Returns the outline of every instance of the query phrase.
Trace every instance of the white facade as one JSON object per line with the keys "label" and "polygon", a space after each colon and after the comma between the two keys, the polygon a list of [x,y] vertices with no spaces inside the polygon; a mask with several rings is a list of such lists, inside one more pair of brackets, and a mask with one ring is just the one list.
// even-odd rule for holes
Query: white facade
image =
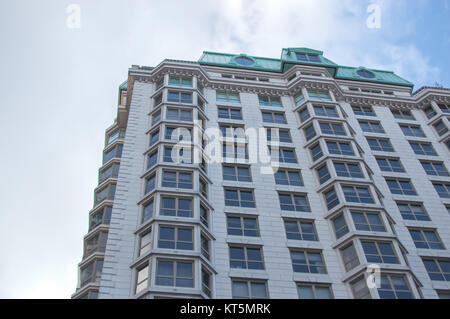
{"label": "white facade", "polygon": [[[114,197],[99,202],[91,212],[91,216],[107,204],[112,207],[110,223],[102,222],[89,230],[88,238],[102,230],[108,230],[107,245],[96,249],[80,263],[80,284],[73,298],[209,298],[261,297],[274,298],[330,297],[335,298],[389,297],[444,298],[450,295],[450,245],[450,176],[428,175],[421,162],[431,171],[444,175],[450,166],[450,112],[441,106],[450,104],[450,90],[427,87],[413,95],[407,87],[334,79],[325,68],[297,65],[283,73],[266,72],[210,66],[189,62],[165,60],[155,68],[133,66],[129,71],[127,100],[120,103],[117,123],[107,130],[107,138],[119,128],[126,128],[126,135],[108,144],[105,153],[115,144],[124,144],[118,174],[107,179],[95,191],[110,183],[117,184]],[[206,163],[206,171],[197,164],[173,164],[164,161],[164,147],[176,144],[163,138],[167,127],[194,128],[195,124],[186,117],[180,121],[169,120],[175,109],[191,111],[192,119],[202,119],[205,130],[225,124],[241,125],[247,128],[274,127],[289,131],[291,142],[280,143],[280,149],[295,150],[296,163],[281,163],[279,168],[301,173],[302,186],[280,185],[273,174],[262,174],[262,162],[248,163],[252,182],[224,180],[222,163]],[[229,217],[255,219],[259,236],[230,235]],[[225,204],[225,190],[252,191],[255,207],[238,207]],[[378,264],[381,270],[381,288],[368,289],[357,284],[357,280],[370,276],[366,269],[369,264]],[[281,207],[279,194],[306,198],[309,209],[288,210]],[[410,182],[416,195],[393,194],[386,181]],[[349,143],[354,156],[331,154],[327,142]],[[388,139],[393,151],[371,150],[367,138]],[[359,199],[369,190],[372,203],[350,202],[349,187],[359,187]],[[399,211],[409,205],[422,217],[419,206],[423,207],[430,220],[414,220]],[[420,142],[432,146],[436,155],[420,155],[415,153],[409,142]],[[219,107],[230,107],[241,112],[242,120],[219,118]],[[169,91],[191,94],[192,103],[169,102]],[[264,123],[262,112],[284,114],[287,123]],[[340,238],[336,235],[334,219],[344,216],[348,230]],[[217,91],[238,93],[239,102],[224,102],[217,99]],[[282,106],[260,106],[261,96],[279,97]],[[340,203],[327,207],[325,195],[333,188]],[[192,82],[180,87],[168,82],[170,77],[190,78]],[[93,260],[104,261],[98,272],[82,270]],[[378,162],[397,167],[398,160],[404,172],[382,171]],[[202,252],[201,235],[209,239],[209,261]],[[327,92],[330,100],[313,100],[312,90]],[[178,187],[164,186],[171,172],[176,172]],[[153,200],[153,214],[143,223],[144,207]],[[328,107],[336,116],[320,116],[315,106]],[[148,156],[158,149],[157,163],[148,169]],[[340,127],[345,135],[324,134],[323,128],[330,124],[334,133]],[[329,177],[320,182],[318,170],[327,164]],[[398,110],[411,114],[414,119],[400,119],[392,114]],[[319,144],[323,155],[313,161],[311,149]],[[285,222],[294,228],[294,222],[305,231],[287,233]],[[316,135],[307,141],[305,131],[312,123]],[[201,217],[201,205],[209,211],[208,227]],[[438,267],[438,271],[430,275],[423,260]],[[363,107],[374,114],[359,115],[352,107]],[[180,186],[187,173],[191,173],[192,185]],[[363,176],[344,177],[342,169],[344,163],[351,173]],[[436,113],[429,120],[424,110],[430,105]],[[201,194],[200,179],[207,185],[206,197]],[[379,129],[380,124],[383,132],[365,132],[361,127]],[[164,215],[162,202],[176,205],[177,213],[167,205]],[[310,116],[302,120],[299,113],[306,108]],[[355,247],[344,252],[350,259],[344,261],[343,252],[351,243]],[[234,256],[245,253],[245,261],[230,255],[230,246]],[[159,139],[152,143],[154,131],[159,129]],[[303,93],[304,100],[296,104],[295,97]],[[433,183],[444,185],[440,195]],[[146,194],[147,180],[154,175],[150,187]],[[303,75],[312,71],[319,72],[321,76]],[[235,76],[255,78],[255,80],[239,80]],[[248,150],[251,155],[260,150],[253,147]],[[361,218],[369,219],[368,224],[361,223]],[[152,123],[158,112],[161,118]],[[202,281],[205,272],[211,277]],[[375,246],[378,256],[370,252]],[[319,255],[323,263],[315,264]],[[425,136],[419,136],[419,125]],[[141,238],[150,229],[152,234]],[[307,256],[305,265],[300,256]],[[232,79],[221,74],[233,74]],[[190,113],[178,113],[182,118]],[[270,80],[258,81],[259,76]],[[425,236],[421,243],[417,236]],[[374,262],[379,257],[385,262]],[[314,234],[310,233],[312,222]]]}

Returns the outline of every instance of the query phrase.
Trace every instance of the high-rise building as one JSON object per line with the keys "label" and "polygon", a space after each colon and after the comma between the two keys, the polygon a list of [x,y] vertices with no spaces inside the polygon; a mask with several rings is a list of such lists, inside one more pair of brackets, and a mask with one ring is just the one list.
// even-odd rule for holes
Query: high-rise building
{"label": "high-rise building", "polygon": [[322,52],[306,48],[286,48],[279,59],[209,52],[205,52],[197,62],[165,60],[155,67],[131,66],[127,81],[120,86],[117,119],[106,131],[102,165],[99,171],[99,184],[94,191],[94,206],[89,215],[89,230],[84,239],[84,255],[79,267],[79,283],[73,298],[425,298],[449,298],[450,290],[450,89],[425,87],[413,92],[413,84],[392,72],[361,67],[341,66],[324,57]]}

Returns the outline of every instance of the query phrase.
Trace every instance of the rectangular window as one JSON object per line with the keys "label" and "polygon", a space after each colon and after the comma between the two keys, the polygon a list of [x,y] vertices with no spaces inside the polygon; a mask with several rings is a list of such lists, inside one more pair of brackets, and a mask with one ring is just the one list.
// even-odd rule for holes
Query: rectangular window
{"label": "rectangular window", "polygon": [[229,165],[223,165],[223,179],[226,180],[234,181],[247,182],[251,182],[252,180],[250,171],[250,167],[245,166]]}
{"label": "rectangular window", "polygon": [[164,260],[157,260],[156,271],[156,285],[178,287],[185,287],[192,288],[194,287],[193,268],[193,263],[191,262],[172,261]]}
{"label": "rectangular window", "polygon": [[144,205],[142,213],[142,223],[145,223],[153,217],[154,203],[153,199],[152,199]]}
{"label": "rectangular window", "polygon": [[298,112],[300,119],[300,120],[302,123],[309,119],[310,118],[310,114],[308,110],[308,107],[307,106],[303,108]]}
{"label": "rectangular window", "polygon": [[321,147],[319,143],[316,144],[310,148],[310,150],[313,161],[314,162],[321,158],[323,155],[323,153]]}
{"label": "rectangular window", "polygon": [[269,96],[259,96],[259,105],[262,106],[283,107],[282,106],[280,98],[281,97]]}
{"label": "rectangular window", "polygon": [[326,142],[329,153],[333,155],[353,156],[355,155],[355,154],[349,142],[340,142],[328,141]]}
{"label": "rectangular window", "polygon": [[414,188],[409,180],[391,179],[386,179],[386,181],[390,190],[392,194],[407,195],[413,195],[411,196],[417,195],[417,194]]}
{"label": "rectangular window", "polygon": [[169,85],[187,87],[192,87],[192,78],[188,77],[172,76],[173,75],[169,76]]}
{"label": "rectangular window", "polygon": [[104,164],[111,160],[113,158],[121,158],[122,154],[123,146],[124,145],[121,144],[117,145],[106,153],[104,155],[102,164]]}
{"label": "rectangular window", "polygon": [[228,206],[245,207],[249,207],[254,208],[255,206],[255,202],[254,198],[253,191],[249,190],[235,189],[225,189],[225,205]]}
{"label": "rectangular window", "polygon": [[193,229],[189,228],[180,228],[176,227],[160,226],[159,231],[158,248],[169,249],[189,250],[193,250]]}
{"label": "rectangular window", "polygon": [[263,113],[262,111],[263,122],[268,123],[287,124],[287,122],[284,113],[276,112],[268,112],[264,111]]}
{"label": "rectangular window", "polygon": [[99,284],[100,282],[102,269],[103,267],[103,260],[98,260],[96,259],[80,269],[80,288],[90,283],[95,283]]}
{"label": "rectangular window", "polygon": [[304,128],[304,132],[306,140],[307,142],[316,136],[316,132],[313,124],[311,124]]}
{"label": "rectangular window", "polygon": [[209,260],[210,258],[210,242],[209,238],[202,233],[201,236],[201,253],[205,258]]}
{"label": "rectangular window", "polygon": [[322,134],[326,134],[340,136],[345,136],[347,135],[345,131],[344,126],[340,123],[339,123],[319,122],[320,127]]}
{"label": "rectangular window", "polygon": [[340,250],[344,265],[344,267],[347,272],[353,269],[359,265],[360,263],[357,253],[353,244],[353,243],[345,247]]}
{"label": "rectangular window", "polygon": [[242,120],[243,119],[242,115],[241,110],[240,108],[222,107],[218,107],[218,117],[224,119],[238,120]]}
{"label": "rectangular window", "polygon": [[445,281],[450,282],[450,259],[432,258],[423,258],[423,262],[431,280],[438,281]]}
{"label": "rectangular window", "polygon": [[99,177],[99,184],[100,184],[109,178],[116,178],[118,177],[119,169],[120,165],[118,163],[114,163],[101,171]]}
{"label": "rectangular window", "polygon": [[169,91],[168,94],[168,100],[169,102],[180,103],[185,103],[192,104],[193,102],[192,97],[192,93],[181,92],[173,91]]}
{"label": "rectangular window", "polygon": [[376,115],[370,106],[352,106],[353,111],[355,115],[366,116],[376,116]]}
{"label": "rectangular window", "polygon": [[264,299],[268,298],[266,282],[260,281],[246,280],[242,280],[232,279],[232,299]]}
{"label": "rectangular window", "polygon": [[339,116],[335,107],[333,106],[314,105],[313,108],[316,115],[319,116],[335,118],[338,118]]}
{"label": "rectangular window", "polygon": [[359,165],[360,164],[348,163],[343,163],[333,162],[336,172],[337,176],[342,177],[360,178],[364,178],[364,176]]}
{"label": "rectangular window", "polygon": [[109,134],[107,142],[107,146],[112,144],[115,141],[119,139],[123,139],[125,136],[125,129],[118,129],[112,133]]}
{"label": "rectangular window", "polygon": [[216,96],[216,100],[219,102],[225,102],[236,103],[240,103],[239,94],[239,93],[230,92],[224,91],[217,91]]}
{"label": "rectangular window", "polygon": [[168,120],[175,121],[179,121],[192,122],[193,120],[192,114],[192,110],[187,110],[175,108],[169,108],[167,109],[166,118]]}
{"label": "rectangular window", "polygon": [[331,286],[326,284],[314,284],[304,283],[306,284],[300,283],[302,284],[297,284],[297,288],[299,297],[299,299],[333,299],[333,296],[331,290]]}
{"label": "rectangular window", "polygon": [[163,172],[162,179],[162,186],[164,187],[177,188],[188,189],[192,189],[193,187],[192,173],[190,172],[186,172],[168,171],[164,170]]}
{"label": "rectangular window", "polygon": [[138,246],[140,247],[139,252],[139,256],[141,256],[148,252],[151,248],[152,238],[152,233],[151,228],[142,234],[141,234],[139,238],[140,245]]}
{"label": "rectangular window", "polygon": [[424,110],[423,110],[425,113],[427,118],[430,119],[436,115],[437,115],[437,114],[433,107],[432,106],[432,105],[427,106],[429,107],[424,108]]}
{"label": "rectangular window", "polygon": [[427,174],[427,175],[436,176],[449,176],[449,174],[446,168],[442,162],[441,162],[440,162],[420,161],[420,162],[424,169]]}
{"label": "rectangular window", "polygon": [[372,263],[400,264],[399,262],[391,243],[387,242],[367,241],[361,241],[363,248],[367,261],[367,262]]}
{"label": "rectangular window", "polygon": [[376,160],[378,164],[381,171],[390,172],[397,172],[404,173],[405,171],[399,159],[388,158],[376,157]]}
{"label": "rectangular window", "polygon": [[344,186],[342,187],[346,201],[350,202],[363,203],[367,203],[371,204],[375,202],[374,201],[372,197],[368,187],[356,186]]}
{"label": "rectangular window", "polygon": [[210,299],[212,296],[212,289],[211,278],[211,274],[203,268],[202,269],[201,273],[202,279],[202,292],[205,293]]}
{"label": "rectangular window", "polygon": [[431,143],[419,142],[414,142],[410,141],[409,144],[410,142],[411,147],[415,153],[415,154],[420,155],[437,156],[437,154],[433,147],[432,147]]}
{"label": "rectangular window", "polygon": [[262,248],[258,247],[242,246],[229,246],[230,260],[230,268],[243,269],[249,269],[264,270],[264,264],[262,254]]}
{"label": "rectangular window", "polygon": [[324,164],[324,165],[320,167],[317,169],[317,173],[319,178],[319,183],[322,184],[329,180],[331,177],[331,176],[328,169],[327,164]]}
{"label": "rectangular window", "polygon": [[337,206],[340,202],[335,189],[334,187],[324,193],[325,200],[327,205],[327,209],[330,210]]}
{"label": "rectangular window", "polygon": [[298,106],[304,102],[305,100],[305,99],[302,93],[301,92],[299,93],[295,96],[295,105]]}
{"label": "rectangular window", "polygon": [[439,107],[443,113],[445,113],[450,114],[450,105],[442,104],[438,104]]}
{"label": "rectangular window", "polygon": [[268,143],[272,141],[276,142],[287,143],[292,143],[292,140],[290,135],[289,130],[280,129],[276,128],[266,128],[267,138]]}
{"label": "rectangular window", "polygon": [[274,175],[276,184],[280,185],[299,186],[304,186],[300,171],[282,169],[278,169],[276,173]]}
{"label": "rectangular window", "polygon": [[328,91],[307,89],[308,95],[310,100],[315,101],[319,101],[332,102],[332,100]]}
{"label": "rectangular window", "polygon": [[233,143],[227,142],[222,144],[222,155],[224,160],[229,161],[233,161],[238,159],[243,161],[244,160],[248,160],[249,157],[248,152],[248,145],[243,143]]}
{"label": "rectangular window", "polygon": [[413,295],[408,284],[405,275],[390,275],[382,274],[381,279],[380,288],[377,288],[380,299],[413,299]]}
{"label": "rectangular window", "polygon": [[367,282],[366,278],[363,276],[350,283],[353,294],[355,299],[372,299],[371,296],[370,292],[367,286]]}
{"label": "rectangular window", "polygon": [[158,160],[158,151],[154,151],[156,152],[152,152],[149,156],[148,154],[147,165],[147,169],[149,169],[155,165],[157,164]]}
{"label": "rectangular window", "polygon": [[243,216],[227,216],[227,231],[228,235],[239,236],[258,237],[260,236],[257,221],[257,217]]}
{"label": "rectangular window", "polygon": [[221,131],[223,137],[229,138],[244,139],[245,139],[245,131],[243,126],[231,125],[221,124],[219,127]]}
{"label": "rectangular window", "polygon": [[209,213],[208,209],[206,209],[201,203],[200,206],[200,220],[205,227],[209,228]]}
{"label": "rectangular window", "polygon": [[352,211],[351,213],[353,221],[355,225],[356,230],[364,231],[379,232],[386,232],[386,229],[382,221],[379,213],[375,212],[362,212]]}
{"label": "rectangular window", "polygon": [[[276,151],[278,151],[278,157],[279,163],[297,163],[296,154],[295,156],[295,151],[292,149],[282,148],[280,148]],[[271,155],[273,154],[272,149],[270,149],[271,153]]]}
{"label": "rectangular window", "polygon": [[341,238],[343,236],[349,232],[349,231],[345,218],[343,214],[340,214],[332,220],[333,226],[336,236],[337,239]]}
{"label": "rectangular window", "polygon": [[321,252],[301,250],[290,250],[291,258],[294,272],[305,273],[309,273],[326,274],[327,272],[323,259]]}
{"label": "rectangular window", "polygon": [[87,257],[96,252],[105,252],[107,239],[108,237],[108,232],[106,231],[99,231],[101,232],[97,232],[97,234],[90,238],[85,240],[84,252],[83,259],[87,258]]}
{"label": "rectangular window", "polygon": [[136,293],[137,294],[145,290],[148,286],[149,272],[149,268],[148,263],[147,265],[137,271],[136,288],[135,294]]}
{"label": "rectangular window", "polygon": [[398,202],[397,205],[400,212],[404,220],[409,220],[426,221],[430,221],[430,219],[424,208],[422,204],[416,203],[402,203]]}
{"label": "rectangular window", "polygon": [[363,132],[372,133],[385,133],[384,129],[383,128],[379,122],[371,121],[361,121],[360,119],[359,123],[361,128]]}
{"label": "rectangular window", "polygon": [[163,196],[161,202],[160,216],[171,216],[184,217],[188,217],[192,218],[193,216],[192,199],[180,198]]}
{"label": "rectangular window", "polygon": [[94,206],[96,206],[105,200],[114,200],[115,192],[116,188],[116,184],[108,184],[100,190],[95,193],[94,204]]}
{"label": "rectangular window", "polygon": [[409,229],[410,234],[413,240],[416,247],[416,248],[427,249],[445,249],[441,240],[440,239],[436,230],[428,229]]}
{"label": "rectangular window", "polygon": [[409,110],[391,110],[392,114],[393,114],[394,118],[402,120],[415,120],[414,116],[413,116]]}
{"label": "rectangular window", "polygon": [[295,52],[297,60],[302,61],[309,62],[313,62],[320,63],[321,61],[318,55],[317,54],[313,54],[299,53]]}
{"label": "rectangular window", "polygon": [[392,152],[394,152],[394,150],[389,140],[390,139],[372,138],[366,138],[369,145],[372,151]]}
{"label": "rectangular window", "polygon": [[287,239],[293,240],[314,241],[319,241],[315,229],[313,221],[303,221],[285,220],[284,222],[285,226],[286,234]]}
{"label": "rectangular window", "polygon": [[437,123],[433,124],[433,126],[439,136],[442,136],[448,132],[449,130],[445,123],[444,124],[443,120],[439,120]]}
{"label": "rectangular window", "polygon": [[110,223],[111,218],[112,208],[111,206],[105,206],[105,207],[98,211],[93,214],[90,219],[89,230],[90,231],[97,227],[98,226],[103,224],[105,225],[109,225]]}
{"label": "rectangular window", "polygon": [[405,136],[420,137],[426,137],[420,126],[419,126],[403,124],[399,126]]}
{"label": "rectangular window", "polygon": [[288,194],[279,193],[280,209],[288,211],[309,212],[311,211],[310,208],[307,197],[306,195]]}

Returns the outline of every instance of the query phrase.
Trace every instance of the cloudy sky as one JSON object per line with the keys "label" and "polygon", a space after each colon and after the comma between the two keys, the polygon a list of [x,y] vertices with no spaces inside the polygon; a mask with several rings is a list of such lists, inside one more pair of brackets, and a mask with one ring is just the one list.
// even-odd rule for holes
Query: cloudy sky
{"label": "cloudy sky", "polygon": [[[0,0],[0,90],[1,94],[0,141],[2,146],[0,172],[0,298],[68,298],[75,290],[77,278],[77,265],[82,255],[82,239],[88,228],[88,212],[93,206],[93,190],[97,182],[97,171],[101,163],[105,128],[112,124],[116,114],[117,86],[127,78],[127,68],[133,64],[153,66],[165,58],[197,61],[203,50],[264,56],[278,58],[283,47],[308,47],[325,51],[324,55],[338,64],[392,70],[416,84],[415,90],[424,85],[441,84],[450,88],[449,56],[450,48],[450,0],[387,0],[383,1],[349,0],[272,0],[180,1],[46,0],[14,1]],[[368,5],[376,3],[381,11],[381,28],[367,28]],[[69,28],[67,8],[75,3],[80,10],[80,28]]]}

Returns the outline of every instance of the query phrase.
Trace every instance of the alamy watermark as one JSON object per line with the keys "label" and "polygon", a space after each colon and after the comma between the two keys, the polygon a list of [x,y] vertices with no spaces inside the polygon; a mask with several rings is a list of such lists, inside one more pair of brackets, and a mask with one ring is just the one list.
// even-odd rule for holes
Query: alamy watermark
{"label": "alamy watermark", "polygon": [[81,28],[81,8],[79,4],[69,4],[66,9],[66,12],[68,15],[66,19],[66,24],[67,28],[72,29],[77,29]]}
{"label": "alamy watermark", "polygon": [[372,3],[367,7],[366,12],[370,15],[367,17],[366,24],[367,28],[372,29],[380,29],[381,27],[381,9],[380,5],[376,3]]}

